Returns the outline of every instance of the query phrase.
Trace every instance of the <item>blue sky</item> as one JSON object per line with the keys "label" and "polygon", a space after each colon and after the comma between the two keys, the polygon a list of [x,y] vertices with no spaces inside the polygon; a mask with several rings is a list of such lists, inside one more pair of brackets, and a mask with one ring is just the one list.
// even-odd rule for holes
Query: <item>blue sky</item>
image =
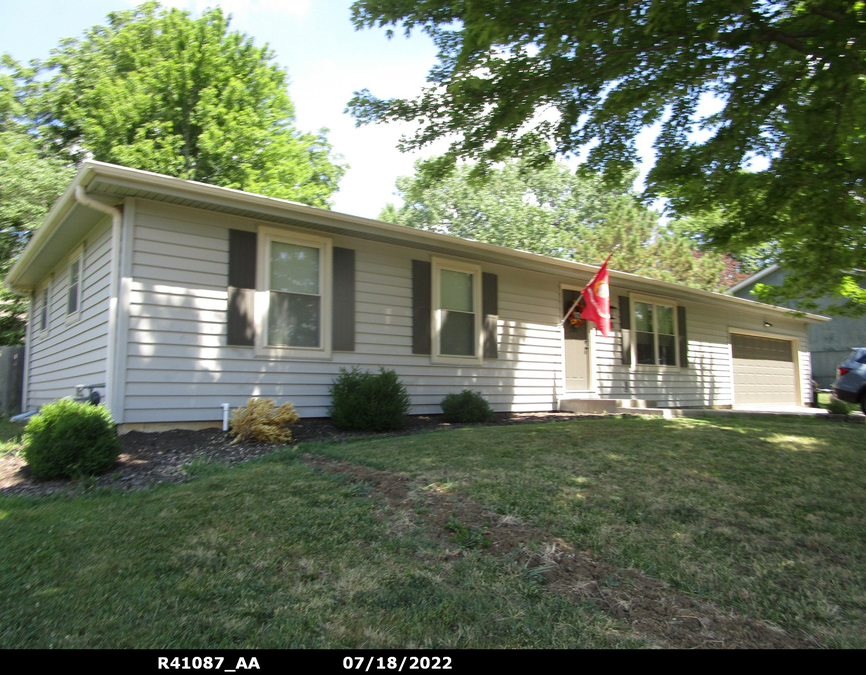
{"label": "blue sky", "polygon": [[[411,131],[410,125],[387,124],[356,128],[352,117],[343,112],[354,91],[367,88],[380,97],[412,97],[421,91],[431,66],[436,62],[434,45],[426,35],[416,31],[408,40],[399,32],[389,41],[383,29],[355,31],[350,19],[351,0],[163,0],[161,4],[190,10],[196,17],[207,7],[218,5],[233,16],[231,27],[253,37],[257,46],[266,43],[276,52],[276,62],[289,72],[289,93],[296,107],[296,127],[305,132],[327,127],[330,143],[350,166],[334,199],[334,210],[375,219],[386,202],[400,202],[394,194],[396,177],[411,174],[414,160],[444,151],[444,143],[425,149],[422,153],[404,154],[395,149],[401,135]],[[133,0],[1,0],[0,5],[0,52],[9,52],[18,61],[45,58],[63,37],[80,37],[87,28],[104,22],[108,13],[142,4]],[[651,142],[656,134],[647,130],[639,140],[638,148],[644,159],[643,174],[652,160]]]}
{"label": "blue sky", "polygon": [[[288,71],[290,82],[289,93],[296,107],[297,128],[309,132],[326,126],[331,144],[351,167],[334,198],[335,210],[375,218],[387,202],[398,200],[393,196],[396,176],[412,174],[412,164],[420,155],[402,154],[395,148],[401,134],[407,130],[390,124],[356,128],[352,117],[343,112],[354,91],[367,87],[380,97],[413,96],[419,92],[430,68],[435,62],[435,49],[428,37],[418,32],[407,40],[401,34],[388,41],[382,29],[355,31],[350,18],[351,0],[229,0],[205,2],[197,0],[169,0],[161,4],[190,9],[197,17],[205,7],[218,5],[233,16],[231,27],[253,37],[257,45],[268,43],[276,53],[276,62]],[[108,13],[142,4],[128,0],[3,0],[0,4],[0,51],[7,52],[20,61],[46,57],[63,37],[80,37],[87,28],[104,22]],[[423,155],[435,154],[435,147]]]}

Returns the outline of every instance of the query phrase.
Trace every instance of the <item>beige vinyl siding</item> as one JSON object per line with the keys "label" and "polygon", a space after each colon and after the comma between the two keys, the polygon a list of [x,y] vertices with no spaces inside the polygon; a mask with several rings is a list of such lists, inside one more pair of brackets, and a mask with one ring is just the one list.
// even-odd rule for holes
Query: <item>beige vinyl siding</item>
{"label": "beige vinyl siding", "polygon": [[[68,257],[52,272],[49,290],[49,312],[48,331],[40,332],[37,327],[31,331],[26,408],[34,409],[59,398],[72,395],[76,384],[106,384],[106,370],[111,250],[111,221],[106,217],[86,238],[83,251],[82,300],[78,320],[67,323]],[[32,317],[38,323],[39,317]]]}
{"label": "beige vinyl siding", "polygon": [[809,405],[812,400],[812,382],[813,378],[812,374],[811,353],[807,336],[804,335],[799,341],[798,348],[798,354],[801,402],[805,405]]}
{"label": "beige vinyl siding", "polygon": [[560,278],[496,265],[483,265],[483,270],[499,276],[499,359],[461,366],[432,364],[429,356],[412,355],[412,259],[430,259],[430,254],[403,247],[334,235],[333,245],[356,250],[356,352],[335,352],[330,360],[256,358],[254,348],[226,346],[226,317],[229,228],[255,229],[257,222],[141,200],[137,202],[131,290],[124,421],[129,423],[219,420],[221,403],[242,406],[250,396],[267,396],[279,402],[293,401],[303,417],[326,416],[330,400],[327,388],[342,368],[355,366],[375,370],[382,366],[396,370],[411,395],[414,413],[440,413],[439,401],[447,393],[467,388],[480,391],[496,410],[550,410],[556,407],[556,386],[561,372],[558,291]]}
{"label": "beige vinyl siding", "polygon": [[[583,287],[587,278],[527,271],[503,265],[483,264],[483,271],[499,275],[499,359],[461,365],[432,363],[431,357],[412,354],[412,259],[431,260],[431,254],[405,247],[334,234],[332,244],[356,251],[355,352],[334,352],[331,359],[256,357],[254,347],[227,346],[228,228],[255,230],[262,222],[232,216],[141,200],[136,202],[123,420],[127,423],[213,421],[221,418],[221,404],[243,405],[250,396],[272,397],[279,403],[292,400],[303,417],[327,416],[329,386],[341,368],[394,369],[408,388],[416,414],[439,413],[442,396],[466,388],[478,391],[499,411],[555,410],[563,384],[562,343],[560,320],[561,285]],[[613,334],[607,339],[596,332],[592,339],[593,387],[601,397],[650,399],[662,406],[732,405],[733,393],[730,330],[766,331],[761,316],[725,306],[724,301],[695,302],[684,295],[670,300],[686,308],[690,367],[622,366],[620,352],[621,331],[618,311],[613,312]],[[772,332],[798,340],[800,377],[808,392],[808,357],[804,323],[774,316]],[[614,306],[619,295],[643,292],[638,280],[633,288],[613,287],[611,294]]]}
{"label": "beige vinyl siding", "polygon": [[[804,403],[809,401],[810,368],[805,326],[802,322],[773,315],[771,328],[764,326],[764,319],[761,315],[732,310],[721,305],[698,303],[686,300],[671,298],[675,303],[686,307],[689,368],[638,365],[624,366],[621,362],[621,328],[619,310],[613,312],[613,335],[607,339],[596,333],[594,347],[596,356],[598,391],[602,398],[636,398],[657,401],[658,405],[668,407],[729,406],[734,404],[733,377],[730,342],[731,330],[759,333],[771,337],[797,340],[800,387],[800,398]],[[615,305],[621,296],[641,289],[612,288],[611,296]]]}
{"label": "beige vinyl siding", "polygon": [[[687,302],[681,302],[686,308],[686,319],[689,348],[689,368],[638,365],[626,366],[621,364],[621,332],[619,310],[613,313],[613,335],[606,339],[596,333],[595,351],[598,370],[598,389],[601,397],[645,399],[655,401],[661,406],[689,406],[730,405],[732,384],[726,323],[719,320],[718,308]],[[615,305],[620,295],[627,295],[629,290],[614,287],[611,294]]]}

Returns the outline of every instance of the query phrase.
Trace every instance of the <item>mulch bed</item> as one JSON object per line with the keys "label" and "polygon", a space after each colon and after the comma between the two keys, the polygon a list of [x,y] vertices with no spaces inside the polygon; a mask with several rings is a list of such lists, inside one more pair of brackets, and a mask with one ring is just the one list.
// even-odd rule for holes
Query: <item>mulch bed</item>
{"label": "mulch bed", "polygon": [[[69,494],[96,487],[113,487],[126,490],[146,487],[158,482],[182,482],[188,478],[187,468],[194,460],[232,464],[273,452],[277,446],[252,443],[232,444],[229,436],[216,428],[199,431],[178,430],[156,433],[132,432],[121,436],[122,452],[118,462],[113,468],[101,476],[83,483],[68,480],[40,481],[34,478],[21,457],[11,454],[0,455],[0,495],[20,494],[41,495],[62,493]],[[294,442],[372,437],[377,435],[342,432],[335,428],[328,419],[302,419],[292,427]],[[572,413],[497,413],[488,425],[499,425],[570,419],[582,416]],[[440,415],[408,417],[403,431],[387,435],[405,435],[422,431],[450,429],[461,425],[448,424]]]}
{"label": "mulch bed", "polygon": [[[445,494],[415,485],[405,476],[304,453],[301,458],[319,470],[343,475],[373,487],[367,496],[381,500],[397,512],[397,520],[403,523],[422,522],[428,536],[441,543],[443,558],[457,558],[468,553],[456,543],[453,530],[454,520],[484,538],[484,553],[521,567],[549,592],[565,595],[579,602],[591,602],[659,648],[800,648],[820,646],[804,636],[790,634],[770,625],[736,615],[674,589],[633,569],[620,569],[593,558],[589,552],[579,550],[539,528],[487,510],[459,494]],[[262,444],[232,444],[226,433],[212,429],[200,431],[173,431],[158,433],[132,432],[121,437],[123,452],[114,468],[102,476],[83,484],[72,481],[36,481],[20,457],[10,454],[0,456],[0,495],[77,494],[98,485],[126,490],[139,489],[161,482],[182,482],[189,477],[188,466],[196,460],[233,464],[273,452],[277,446]],[[294,441],[336,440],[374,435],[341,433],[326,419],[307,419],[293,427]],[[498,413],[489,425],[517,424],[597,416],[571,413]],[[404,431],[388,435],[404,435],[423,431],[455,428],[438,416],[411,416]]]}

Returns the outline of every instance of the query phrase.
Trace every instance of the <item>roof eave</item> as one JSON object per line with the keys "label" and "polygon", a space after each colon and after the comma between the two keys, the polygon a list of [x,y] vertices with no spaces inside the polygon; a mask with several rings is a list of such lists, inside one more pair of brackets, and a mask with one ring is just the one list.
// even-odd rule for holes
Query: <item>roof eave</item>
{"label": "roof eave", "polygon": [[[118,184],[135,185],[176,196],[202,198],[212,203],[236,207],[240,205],[253,211],[313,222],[328,222],[337,226],[344,226],[347,234],[365,232],[387,237],[397,243],[425,247],[446,247],[459,255],[481,255],[515,267],[542,267],[593,276],[600,266],[570,261],[385,222],[318,208],[294,202],[96,161],[85,161],[72,182],[54,206],[6,277],[6,285],[14,290],[17,281],[33,257],[47,245],[75,201],[74,192],[77,185],[86,187],[99,177]],[[625,272],[610,270],[610,277],[627,285],[639,284],[661,292],[685,294],[717,302],[739,304],[745,309],[786,315],[812,322],[823,322],[831,319],[818,315],[794,312],[788,308],[778,307],[728,295],[689,287]]]}
{"label": "roof eave", "polygon": [[727,294],[732,294],[738,291],[752,283],[754,283],[780,268],[778,264],[774,264],[763,269],[742,281],[729,288],[724,292]]}
{"label": "roof eave", "polygon": [[77,203],[75,197],[75,188],[80,185],[86,187],[93,178],[93,167],[87,163],[83,164],[71,182],[46,215],[41,224],[35,231],[27,245],[11,267],[4,280],[4,285],[12,292],[21,295],[32,289],[28,287],[19,287],[17,283],[32,261],[45,247],[59,228],[72,207]]}

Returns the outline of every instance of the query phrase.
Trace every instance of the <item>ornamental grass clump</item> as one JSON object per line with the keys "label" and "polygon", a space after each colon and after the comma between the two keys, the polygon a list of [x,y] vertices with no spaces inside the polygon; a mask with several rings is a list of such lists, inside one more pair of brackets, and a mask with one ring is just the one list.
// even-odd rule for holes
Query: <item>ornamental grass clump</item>
{"label": "ornamental grass clump", "polygon": [[401,429],[411,404],[411,399],[395,371],[381,368],[379,374],[354,368],[350,371],[340,368],[340,374],[331,386],[332,405],[329,410],[332,422],[339,429],[377,432],[392,431]]}
{"label": "ornamental grass clump", "polygon": [[267,398],[250,398],[245,407],[240,407],[235,410],[230,425],[230,431],[235,437],[233,442],[248,441],[273,444],[291,442],[292,434],[288,427],[296,422],[300,418],[290,401],[275,409],[274,400]]}
{"label": "ornamental grass clump", "polygon": [[479,423],[489,421],[494,413],[488,403],[479,393],[466,389],[459,393],[454,393],[446,395],[440,404],[445,418],[450,423]]}
{"label": "ornamental grass clump", "polygon": [[117,461],[121,447],[110,412],[104,406],[96,406],[64,399],[43,406],[38,414],[32,417],[25,428],[23,439],[23,456],[34,475],[39,479],[74,478],[97,475],[109,469]]}

